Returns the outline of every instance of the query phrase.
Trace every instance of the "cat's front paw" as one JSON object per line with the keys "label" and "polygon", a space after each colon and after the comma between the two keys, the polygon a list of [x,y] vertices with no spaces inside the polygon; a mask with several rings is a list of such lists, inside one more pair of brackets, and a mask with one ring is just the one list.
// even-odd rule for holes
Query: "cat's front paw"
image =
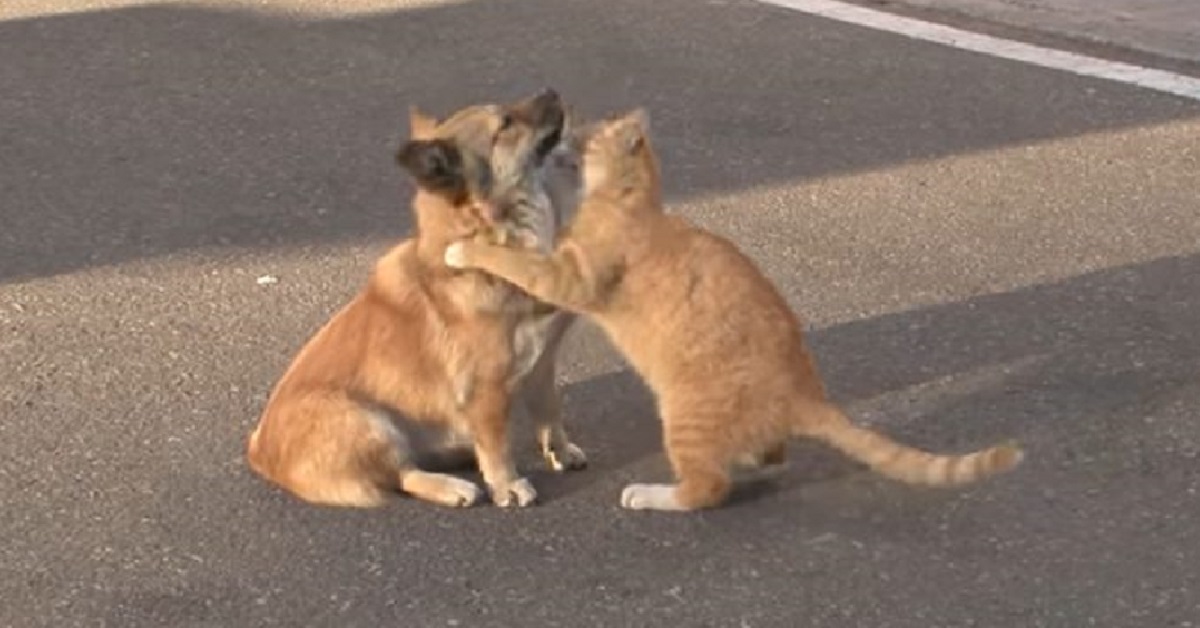
{"label": "cat's front paw", "polygon": [[466,249],[466,243],[462,242],[455,242],[446,247],[444,254],[444,262],[448,267],[458,269],[466,269],[469,261]]}
{"label": "cat's front paw", "polygon": [[626,486],[622,491],[620,503],[623,508],[633,510],[644,510],[673,511],[682,510],[675,497],[675,486],[667,484],[644,484],[634,483]]}

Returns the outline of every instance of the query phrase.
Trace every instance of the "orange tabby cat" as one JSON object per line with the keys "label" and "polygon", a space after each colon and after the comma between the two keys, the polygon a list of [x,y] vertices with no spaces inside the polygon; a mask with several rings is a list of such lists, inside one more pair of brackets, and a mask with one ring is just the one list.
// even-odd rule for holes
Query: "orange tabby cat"
{"label": "orange tabby cat", "polygon": [[583,159],[584,203],[552,256],[473,241],[456,242],[446,250],[445,260],[452,267],[481,269],[510,281],[536,298],[584,314],[599,324],[655,393],[664,427],[666,449],[678,484],[631,484],[623,490],[621,505],[631,509],[688,510],[721,505],[731,488],[731,472],[744,468],[777,468],[783,464],[787,438],[800,436],[821,439],[891,479],[934,486],[962,484],[1013,468],[1023,456],[1015,445],[1004,445],[960,456],[929,454],[894,442],[879,433],[855,425],[829,401],[804,343],[798,318],[760,270],[729,241],[663,212],[657,159],[647,137],[645,113],[640,110],[600,124],[587,136]]}

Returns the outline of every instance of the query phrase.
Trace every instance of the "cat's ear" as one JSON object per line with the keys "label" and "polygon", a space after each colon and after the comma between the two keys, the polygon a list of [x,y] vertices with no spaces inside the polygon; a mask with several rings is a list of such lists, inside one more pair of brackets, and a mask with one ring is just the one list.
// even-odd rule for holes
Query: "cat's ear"
{"label": "cat's ear", "polygon": [[437,118],[424,113],[415,105],[410,105],[409,110],[410,136],[414,139],[427,139],[431,138],[438,124]]}
{"label": "cat's ear", "polygon": [[645,108],[637,108],[618,119],[615,125],[614,132],[618,141],[627,154],[633,154],[644,147],[649,129],[649,116]]}
{"label": "cat's ear", "polygon": [[570,147],[579,152],[584,152],[587,146],[592,139],[602,135],[608,130],[609,125],[608,121],[601,119],[586,120],[581,118],[572,121],[570,133],[567,137]]}
{"label": "cat's ear", "polygon": [[421,187],[438,192],[457,192],[462,190],[466,185],[462,153],[451,141],[443,139],[413,139],[404,143],[396,154],[397,163],[413,177]]}

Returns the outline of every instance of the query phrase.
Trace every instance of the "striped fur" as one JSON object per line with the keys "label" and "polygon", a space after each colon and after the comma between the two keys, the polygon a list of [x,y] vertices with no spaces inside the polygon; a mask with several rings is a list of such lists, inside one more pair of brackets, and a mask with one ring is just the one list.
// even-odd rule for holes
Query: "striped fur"
{"label": "striped fur", "polygon": [[880,474],[891,479],[911,484],[931,486],[956,486],[968,484],[1014,468],[1023,458],[1021,450],[1012,442],[961,455],[945,455],[929,453],[898,443],[879,433],[852,423],[840,409],[828,402],[808,405],[806,410],[819,418],[811,421],[817,428],[807,428],[807,422],[801,421],[798,434],[816,438],[836,448]]}

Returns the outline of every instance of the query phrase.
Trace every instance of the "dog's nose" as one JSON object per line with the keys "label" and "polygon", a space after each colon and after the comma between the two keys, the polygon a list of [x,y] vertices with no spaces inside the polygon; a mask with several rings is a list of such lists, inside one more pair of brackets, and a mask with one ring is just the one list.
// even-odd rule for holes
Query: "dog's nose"
{"label": "dog's nose", "polygon": [[507,214],[507,208],[503,203],[495,200],[478,200],[475,205],[477,214],[487,225],[494,225],[504,220]]}
{"label": "dog's nose", "polygon": [[520,119],[532,126],[541,128],[550,127],[561,127],[564,120],[564,105],[556,91],[550,88],[546,88],[522,101],[513,107],[512,113]]}
{"label": "dog's nose", "polygon": [[560,96],[553,88],[545,87],[536,95],[535,99],[540,103],[556,102],[560,100]]}

